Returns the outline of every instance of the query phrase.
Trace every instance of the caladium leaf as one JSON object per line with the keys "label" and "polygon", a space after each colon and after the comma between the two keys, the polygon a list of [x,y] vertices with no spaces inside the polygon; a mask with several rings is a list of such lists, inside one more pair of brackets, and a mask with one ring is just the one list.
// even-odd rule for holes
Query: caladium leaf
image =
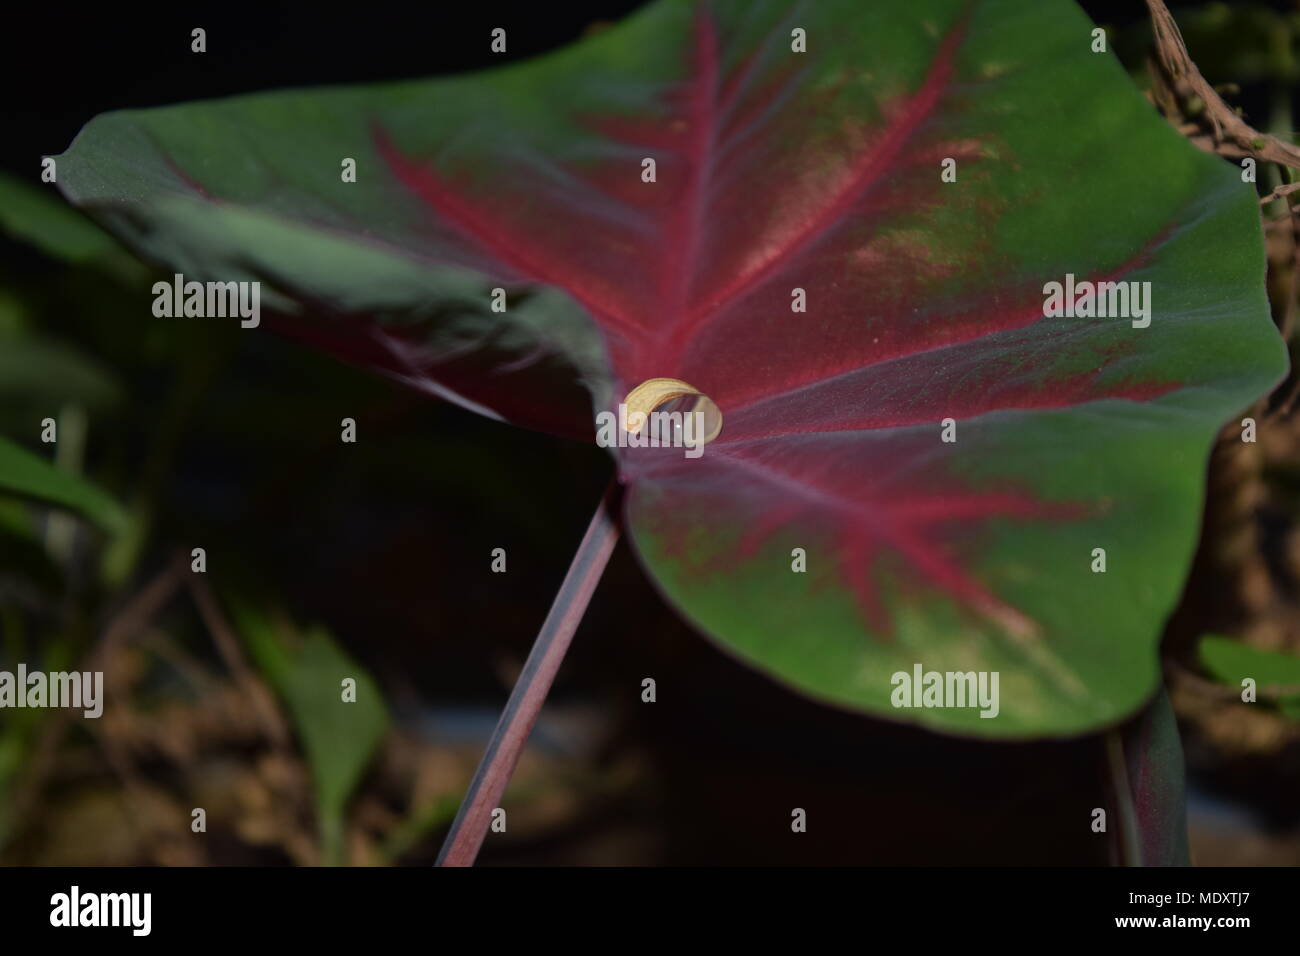
{"label": "caladium leaf", "polygon": [[[1253,190],[1232,166],[1195,151],[1154,114],[1109,54],[1093,53],[1092,26],[1068,0],[820,0],[816,3],[662,0],[616,27],[557,54],[478,75],[354,88],[286,92],[97,117],[58,162],[64,193],[144,255],[198,280],[259,280],[287,331],[490,415],[591,440],[593,420],[646,378],[680,378],[711,396],[725,416],[722,434],[695,459],[668,448],[619,450],[630,536],[653,580],[693,623],[750,663],[820,699],[953,732],[1007,737],[1078,733],[1132,714],[1157,686],[1156,639],[1191,558],[1210,440],[1220,425],[1283,376],[1285,351],[1268,317],[1260,227]],[[1044,317],[1045,284],[1074,280],[1134,283],[1133,318]],[[895,674],[996,671],[997,707],[929,707],[894,678]],[[355,183],[339,175],[347,159],[356,161]]]}

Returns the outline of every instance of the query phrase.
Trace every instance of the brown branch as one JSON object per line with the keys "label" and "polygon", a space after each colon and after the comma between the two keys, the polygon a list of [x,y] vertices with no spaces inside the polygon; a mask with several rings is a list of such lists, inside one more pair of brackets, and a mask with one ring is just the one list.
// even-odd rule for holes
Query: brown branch
{"label": "brown branch", "polygon": [[1260,199],[1260,205],[1263,206],[1300,190],[1300,183],[1291,183],[1277,186],[1267,195]]}
{"label": "brown branch", "polygon": [[1225,102],[1216,90],[1203,76],[1190,57],[1176,22],[1162,0],[1146,0],[1151,16],[1160,64],[1174,91],[1186,101],[1194,97],[1200,100],[1203,108],[1200,114],[1209,124],[1214,151],[1230,155],[1248,156],[1290,167],[1300,169],[1300,147],[1256,130]]}

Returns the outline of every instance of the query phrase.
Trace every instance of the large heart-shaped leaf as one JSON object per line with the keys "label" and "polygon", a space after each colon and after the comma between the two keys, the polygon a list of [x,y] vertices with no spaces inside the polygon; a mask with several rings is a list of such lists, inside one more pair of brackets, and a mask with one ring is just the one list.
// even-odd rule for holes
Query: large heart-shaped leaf
{"label": "large heart-shaped leaf", "polygon": [[[698,626],[748,662],[824,700],[961,733],[1010,736],[1076,733],[1131,714],[1157,685],[1155,645],[1194,545],[1207,449],[1216,428],[1282,376],[1286,359],[1264,299],[1262,246],[1254,193],[1234,168],[1194,150],[1156,117],[1109,54],[1093,53],[1092,25],[1067,0],[819,0],[815,3],[662,0],[619,26],[559,54],[479,75],[360,88],[287,92],[97,117],[58,162],[64,193],[142,253],[196,279],[261,280],[287,331],[490,415],[591,439],[592,419],[648,377],[679,377],[709,394],[725,413],[724,433],[695,460],[672,448],[619,452],[631,538],[657,585]],[[1108,318],[1044,318],[1044,285],[1076,279],[1150,283],[1151,324]],[[996,720],[972,708],[894,708],[895,672],[998,671],[1001,694]],[[506,312],[492,311],[492,288],[510,293]],[[357,182],[339,176],[345,159],[356,160]],[[792,571],[793,549],[806,553],[807,572]]]}

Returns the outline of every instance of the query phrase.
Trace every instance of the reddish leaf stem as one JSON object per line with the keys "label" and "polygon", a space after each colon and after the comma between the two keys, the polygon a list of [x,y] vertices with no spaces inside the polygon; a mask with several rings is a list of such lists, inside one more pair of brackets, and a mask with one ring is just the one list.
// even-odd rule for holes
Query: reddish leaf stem
{"label": "reddish leaf stem", "polygon": [[438,858],[436,866],[472,866],[486,834],[492,812],[499,803],[574,634],[619,537],[613,506],[617,484],[614,480],[600,502],[498,722]]}

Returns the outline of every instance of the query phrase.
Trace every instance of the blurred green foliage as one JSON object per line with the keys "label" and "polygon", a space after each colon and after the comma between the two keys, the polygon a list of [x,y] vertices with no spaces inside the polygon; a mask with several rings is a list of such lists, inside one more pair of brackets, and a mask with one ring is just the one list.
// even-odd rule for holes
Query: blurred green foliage
{"label": "blurred green foliage", "polygon": [[[452,668],[423,668],[419,661],[438,650],[434,635],[509,632],[525,640],[536,621],[517,627],[521,607],[540,621],[561,573],[570,535],[578,535],[609,469],[602,451],[518,431],[412,393],[384,379],[279,339],[218,321],[153,319],[151,285],[159,276],[58,197],[53,186],[0,174],[0,504],[0,668],[21,661],[51,670],[85,663],[113,617],[174,554],[204,545],[217,591],[236,596],[238,636],[290,719],[311,779],[322,859],[343,862],[345,821],[391,723],[375,662],[433,688],[473,693],[480,688]],[[22,835],[36,809],[26,785],[57,714],[25,709],[0,716],[0,853]],[[451,819],[458,801],[427,793],[401,817],[376,851],[379,859],[398,859]],[[486,537],[510,549],[512,566],[541,570],[513,589],[513,603],[489,599],[488,552],[483,550],[482,579],[464,577],[465,553]],[[211,656],[211,641],[188,610],[171,616],[168,631],[192,653]],[[185,682],[161,672],[143,675],[141,707],[184,697]],[[295,604],[330,624],[298,631],[286,623]],[[459,600],[443,602],[429,583],[460,575]],[[358,420],[358,444],[339,443],[339,424],[344,416]],[[339,682],[346,676],[357,680],[357,703],[341,703]],[[41,422],[50,417],[57,423],[58,442],[41,442]],[[368,668],[349,650],[365,634]],[[529,474],[530,495],[517,494],[519,474]]]}
{"label": "blurred green foliage", "polygon": [[[313,779],[324,860],[335,865],[344,862],[343,834],[346,804],[387,729],[388,717],[377,683],[320,627],[311,628],[299,636],[293,628],[282,626],[250,604],[235,604],[236,626],[258,668],[285,703],[304,746]],[[345,700],[343,681],[353,681],[350,698]]]}
{"label": "blurred green foliage", "polygon": [[[1249,678],[1254,680],[1258,689],[1265,690],[1271,687],[1300,689],[1300,656],[1255,648],[1230,638],[1214,635],[1205,635],[1201,640],[1199,650],[1201,662],[1209,673],[1222,682],[1240,689],[1242,680]],[[1293,694],[1277,695],[1273,701],[1280,712],[1289,717],[1300,719],[1300,692]]]}

